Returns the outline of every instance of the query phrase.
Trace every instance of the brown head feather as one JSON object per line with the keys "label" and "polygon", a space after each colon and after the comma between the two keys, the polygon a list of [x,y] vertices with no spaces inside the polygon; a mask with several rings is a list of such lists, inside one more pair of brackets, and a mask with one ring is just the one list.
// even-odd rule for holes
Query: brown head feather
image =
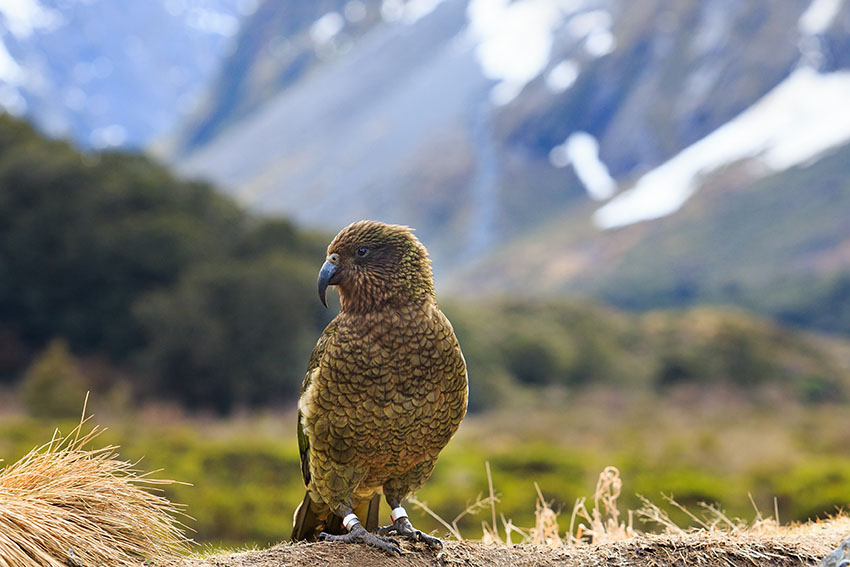
{"label": "brown head feather", "polygon": [[353,223],[340,231],[326,250],[330,259],[334,254],[339,273],[336,284],[340,294],[342,312],[366,311],[430,300],[434,298],[433,276],[427,250],[407,226],[386,224],[377,221],[366,220]]}

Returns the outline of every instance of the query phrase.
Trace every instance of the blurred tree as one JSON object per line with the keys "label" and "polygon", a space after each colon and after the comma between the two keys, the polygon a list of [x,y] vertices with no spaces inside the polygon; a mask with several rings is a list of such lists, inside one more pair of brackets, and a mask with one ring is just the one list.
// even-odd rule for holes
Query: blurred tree
{"label": "blurred tree", "polygon": [[834,276],[824,279],[813,278],[791,284],[786,292],[788,299],[784,299],[785,304],[777,310],[777,318],[800,327],[809,327],[850,336],[850,272],[841,272]]}
{"label": "blurred tree", "polygon": [[749,325],[742,325],[732,319],[721,324],[712,338],[704,347],[703,358],[711,380],[736,384],[746,387],[752,387],[771,379],[784,379],[771,360],[772,350],[768,341]]}
{"label": "blurred tree", "polygon": [[314,282],[315,265],[277,254],[252,260],[200,265],[183,275],[175,288],[150,294],[139,301],[135,310],[148,338],[148,345],[141,355],[153,379],[152,387],[190,407],[212,407],[225,413],[235,407],[274,403],[296,398],[315,338],[329,318],[315,296],[314,285],[305,285],[305,281]]}
{"label": "blurred tree", "polygon": [[[177,181],[166,169],[143,156],[118,153],[82,155],[66,143],[45,139],[27,125],[7,116],[0,116],[0,311],[7,344],[39,349],[55,336],[64,337],[76,353],[107,353],[112,359],[127,364],[151,337],[131,309],[143,295],[171,288],[176,281],[197,282],[199,276],[183,277],[196,266],[217,263],[241,270],[233,259],[258,259],[241,280],[232,275],[229,284],[234,296],[248,297],[264,262],[269,262],[268,271],[277,273],[293,298],[314,286],[315,274],[303,269],[304,258],[322,260],[327,237],[303,234],[290,221],[253,218],[205,183]],[[221,305],[208,301],[203,307],[214,311],[196,315],[215,321],[222,317]],[[294,317],[305,310],[287,305],[283,317]],[[316,323],[308,330],[312,341],[318,332]],[[263,334],[252,331],[251,337],[261,339]],[[270,316],[258,308],[257,315]],[[265,320],[258,316],[257,326]]]}
{"label": "blurred tree", "polygon": [[313,261],[320,260],[324,257],[330,236],[326,234],[309,232],[297,228],[291,220],[280,218],[261,219],[255,219],[251,222],[239,242],[236,251],[237,257],[256,257],[276,251],[295,256],[312,259]]}
{"label": "blurred tree", "polygon": [[144,157],[114,153],[83,156],[64,143],[45,140],[30,129],[7,117],[0,117],[0,307],[5,324],[15,329],[25,342],[41,346],[53,336],[65,336],[71,347],[80,352],[105,351],[115,357],[123,357],[139,346],[141,337],[129,310],[137,294],[173,282],[181,271],[196,262],[227,257],[242,229],[245,215],[236,205],[202,184],[178,182],[166,170]]}
{"label": "blurred tree", "polygon": [[656,378],[656,385],[661,388],[689,382],[693,383],[698,381],[699,377],[699,370],[698,365],[690,354],[671,349],[662,353],[659,357]]}
{"label": "blurred tree", "polygon": [[50,342],[46,349],[35,359],[25,374],[19,386],[22,400],[27,410],[35,417],[63,418],[80,416],[88,389],[85,377],[80,372],[66,342],[60,338]]}
{"label": "blurred tree", "polygon": [[506,342],[504,354],[506,365],[509,370],[520,382],[535,385],[543,385],[555,382],[561,370],[558,366],[556,358],[557,351],[549,348],[539,337],[529,336],[522,336]]}

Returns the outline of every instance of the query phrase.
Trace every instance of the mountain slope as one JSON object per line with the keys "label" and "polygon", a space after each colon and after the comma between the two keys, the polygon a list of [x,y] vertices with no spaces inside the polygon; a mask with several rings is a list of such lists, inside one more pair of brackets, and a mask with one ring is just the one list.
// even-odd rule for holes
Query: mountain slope
{"label": "mountain slope", "polygon": [[13,115],[27,117],[52,136],[71,138],[84,147],[143,146],[162,136],[186,116],[215,72],[239,26],[239,19],[251,11],[253,2],[248,0],[123,0],[119,2],[96,0],[1,0],[0,5],[0,106]]}
{"label": "mountain slope", "polygon": [[[413,25],[403,22],[383,22],[365,35],[341,57],[319,67],[179,164],[185,174],[210,176],[257,209],[268,212],[284,212],[310,224],[334,227],[365,216],[395,219],[422,228],[425,233],[446,229],[446,224],[459,224],[458,214],[471,214],[472,206],[462,191],[472,179],[475,146],[469,141],[468,114],[487,93],[490,82],[479,73],[472,53],[461,45],[465,3],[448,0]],[[421,168],[422,161],[440,164],[439,168]],[[455,234],[457,225],[446,231]]]}
{"label": "mountain slope", "polygon": [[[215,81],[209,89],[211,93],[171,142],[173,152],[183,153],[209,142],[220,131],[259,108],[280,91],[292,85],[324,61],[347,47],[353,39],[372,27],[379,19],[380,3],[373,0],[368,2],[337,0],[324,0],[312,2],[263,2],[241,27],[234,52],[227,58]],[[343,13],[350,24],[344,27]]]}
{"label": "mountain slope", "polygon": [[850,228],[846,215],[850,202],[850,189],[846,169],[850,159],[850,145],[845,145],[815,163],[754,180],[746,162],[731,165],[703,180],[702,188],[674,214],[657,220],[600,232],[590,220],[592,206],[565,212],[554,221],[452,277],[448,284],[451,288],[550,294],[566,292],[595,294],[613,303],[633,308],[686,305],[697,299],[718,302],[734,302],[752,307],[778,309],[787,298],[784,294],[802,282],[826,279],[850,267]]}
{"label": "mountain slope", "polygon": [[[238,88],[219,92],[238,93],[224,119],[204,137],[186,146],[177,166],[187,175],[211,177],[258,211],[289,214],[303,222],[332,229],[362,216],[413,224],[433,252],[437,276],[455,294],[480,289],[537,294],[587,292],[629,306],[665,305],[704,300],[729,300],[756,306],[757,290],[779,278],[809,278],[807,255],[817,237],[817,254],[834,258],[815,277],[831,277],[847,269],[839,208],[815,205],[808,216],[782,204],[794,201],[796,183],[806,183],[813,203],[844,202],[836,183],[850,168],[838,159],[810,165],[850,139],[850,129],[838,104],[850,93],[846,32],[850,27],[850,5],[832,0],[776,4],[759,1],[662,2],[501,0],[419,2],[396,5],[430,4],[419,18],[387,18],[386,3],[362,3],[371,20],[357,25],[333,2],[315,9],[293,40],[309,63],[272,92],[266,80],[262,93],[237,77]],[[738,235],[727,248],[714,249],[716,239],[732,226],[768,227],[774,210],[792,228],[775,238],[761,228],[756,236]],[[329,19],[338,22],[333,37],[342,38],[330,53],[308,32]],[[286,13],[287,3],[265,3],[266,20]],[[250,68],[259,69],[269,58],[254,44]],[[661,255],[652,243],[670,243]]]}

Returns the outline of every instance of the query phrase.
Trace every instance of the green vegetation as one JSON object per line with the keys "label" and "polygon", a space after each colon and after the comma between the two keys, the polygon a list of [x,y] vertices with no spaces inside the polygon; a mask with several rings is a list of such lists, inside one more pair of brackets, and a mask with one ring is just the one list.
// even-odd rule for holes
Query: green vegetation
{"label": "green vegetation", "polygon": [[24,376],[20,386],[22,402],[31,415],[38,417],[72,417],[78,415],[86,393],[85,378],[77,367],[64,340],[56,340],[51,343],[33,363]]}
{"label": "green vegetation", "polygon": [[[188,271],[173,288],[148,295],[134,310],[149,341],[141,355],[147,363],[153,377],[149,385],[153,392],[173,392],[184,404],[211,407],[224,412],[235,406],[252,406],[294,398],[299,390],[307,357],[324,322],[312,283],[316,271],[310,262],[277,255],[249,261],[230,261],[215,265],[204,265]],[[186,376],[204,378],[187,381]]]}
{"label": "green vegetation", "polygon": [[117,374],[129,376],[137,393],[172,399],[189,407],[212,407],[220,411],[261,400],[272,404],[295,397],[312,341],[329,317],[312,297],[315,279],[313,265],[322,258],[327,237],[305,234],[286,221],[254,218],[203,183],[178,181],[165,169],[142,156],[113,153],[82,155],[66,143],[46,140],[25,124],[0,115],[0,314],[0,381],[16,382],[34,355],[55,338],[65,339],[75,354],[103,360],[116,367],[106,381],[114,381]]}
{"label": "green vegetation", "polygon": [[[449,522],[488,491],[485,463],[489,460],[500,513],[522,528],[534,525],[535,481],[558,514],[561,533],[568,529],[572,507],[578,497],[592,497],[598,474],[608,465],[619,467],[624,484],[620,504],[622,514],[640,508],[639,493],[667,510],[679,525],[689,525],[689,518],[666,505],[662,493],[698,512],[700,502],[718,503],[728,516],[751,521],[757,515],[750,498],[763,516],[774,516],[774,497],[782,523],[826,516],[850,505],[850,459],[846,451],[850,421],[846,406],[811,406],[780,401],[770,407],[742,401],[729,393],[682,393],[673,405],[667,397],[627,396],[615,389],[604,389],[545,403],[470,416],[442,455],[432,478],[416,496]],[[186,504],[195,541],[216,546],[268,545],[289,537],[292,515],[303,495],[294,430],[295,413],[224,420],[190,419],[156,409],[123,418],[97,420],[109,426],[97,443],[119,443],[121,458],[139,462],[141,470],[165,469],[156,476],[192,483],[166,486],[166,497]],[[10,463],[51,436],[53,423],[9,415],[0,421],[0,454]],[[467,538],[481,537],[481,520],[490,520],[488,509],[459,521],[460,532]],[[436,521],[413,505],[406,506],[419,527],[444,533]],[[62,429],[69,432],[75,422],[67,421]],[[641,530],[656,529],[636,523]]]}
{"label": "green vegetation", "polygon": [[518,395],[536,399],[558,388],[572,392],[591,386],[618,387],[632,394],[643,391],[670,392],[687,385],[704,388],[729,387],[751,400],[763,400],[780,391],[787,397],[814,403],[845,400],[850,390],[850,345],[784,327],[743,312],[708,308],[632,315],[584,302],[551,301],[490,301],[445,306],[466,354],[471,380],[470,407],[474,410],[515,404]]}

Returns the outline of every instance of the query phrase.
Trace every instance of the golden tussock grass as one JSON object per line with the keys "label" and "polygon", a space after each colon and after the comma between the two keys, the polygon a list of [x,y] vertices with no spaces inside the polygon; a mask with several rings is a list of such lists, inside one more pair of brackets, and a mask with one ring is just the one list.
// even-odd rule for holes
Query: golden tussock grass
{"label": "golden tussock grass", "polygon": [[[495,492],[489,462],[485,462],[489,492],[487,497],[480,497],[449,523],[414,496],[409,497],[408,501],[435,519],[448,530],[452,537],[460,541],[464,539],[458,527],[459,519],[489,507],[492,520],[482,522],[483,537],[482,542],[486,544],[509,545],[524,543],[553,547],[570,546],[582,543],[605,543],[627,539],[637,534],[632,526],[633,512],[628,511],[628,522],[620,521],[617,501],[623,487],[618,468],[610,466],[605,468],[599,476],[593,499],[593,507],[589,509],[585,498],[578,498],[572,512],[569,531],[562,536],[558,524],[558,515],[545,499],[538,483],[534,483],[537,494],[534,526],[526,529],[520,528],[502,514],[498,514],[504,536],[500,532],[496,509],[499,499]],[[514,542],[515,534],[519,539]]]}
{"label": "golden tussock grass", "polygon": [[[759,543],[763,538],[798,537],[811,539],[834,538],[836,531],[850,534],[850,517],[841,514],[825,522],[783,526],[779,522],[777,509],[771,518],[763,516],[751,499],[756,517],[751,523],[738,518],[730,519],[717,505],[701,503],[699,512],[695,513],[679,503],[671,496],[663,495],[667,505],[683,513],[690,519],[692,527],[682,529],[662,507],[639,495],[643,505],[639,510],[627,510],[625,519],[621,518],[618,502],[623,485],[618,468],[612,466],[606,467],[599,475],[591,506],[585,497],[577,499],[572,511],[568,532],[561,534],[558,523],[558,515],[546,501],[539,486],[534,483],[537,494],[534,526],[526,529],[520,528],[500,514],[501,530],[497,522],[496,504],[500,501],[494,490],[489,464],[486,463],[489,491],[489,496],[479,498],[450,523],[443,520],[424,503],[413,497],[408,500],[445,526],[453,538],[460,541],[464,539],[456,526],[461,517],[490,507],[491,520],[482,522],[483,532],[482,543],[498,545],[531,544],[557,549],[604,545],[630,541],[650,541],[652,534],[639,532],[633,525],[636,518],[648,525],[660,526],[662,532],[655,541],[677,541],[702,546],[707,542],[732,543],[736,552],[743,557],[752,552],[748,546]],[[850,538],[845,543],[850,560]],[[722,545],[717,548],[717,553],[727,553]]]}
{"label": "golden tussock grass", "polygon": [[180,522],[181,508],[157,493],[158,487],[174,482],[154,478],[137,470],[134,464],[119,460],[115,445],[92,450],[86,448],[102,431],[95,427],[87,434],[82,431],[86,418],[66,437],[57,431],[48,443],[31,451],[18,461],[0,470],[0,567],[39,565],[53,567],[79,567],[138,565],[142,560],[161,560],[184,551],[189,546]]}

